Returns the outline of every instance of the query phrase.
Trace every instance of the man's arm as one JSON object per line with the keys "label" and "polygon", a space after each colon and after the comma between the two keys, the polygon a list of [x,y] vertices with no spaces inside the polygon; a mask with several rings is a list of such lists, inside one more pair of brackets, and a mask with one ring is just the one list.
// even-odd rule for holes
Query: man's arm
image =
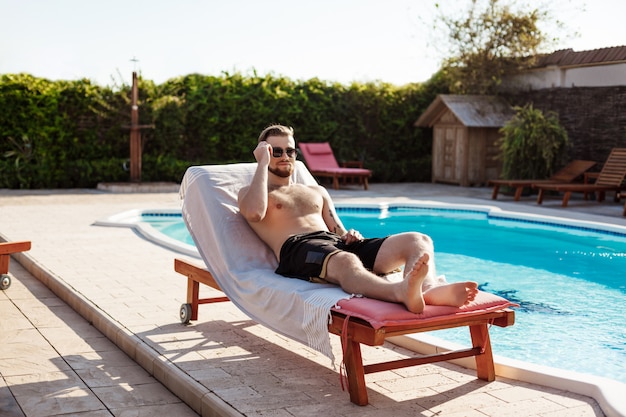
{"label": "man's arm", "polygon": [[319,186],[320,192],[323,198],[324,203],[322,211],[322,215],[325,223],[330,231],[340,236],[346,244],[354,243],[352,242],[363,240],[363,236],[357,231],[353,229],[346,230],[337,214],[331,198],[327,191],[324,187]]}
{"label": "man's arm", "polygon": [[329,231],[341,236],[347,233],[347,232],[340,219],[336,212],[334,205],[330,196],[325,188],[321,186],[318,186],[319,191],[322,196],[323,200],[322,216],[324,221],[327,226]]}
{"label": "man's arm", "polygon": [[250,185],[241,189],[238,195],[238,204],[241,213],[248,222],[258,222],[263,220],[266,214],[268,205],[268,169],[270,158],[270,146],[265,142],[260,142],[254,152],[258,165]]}

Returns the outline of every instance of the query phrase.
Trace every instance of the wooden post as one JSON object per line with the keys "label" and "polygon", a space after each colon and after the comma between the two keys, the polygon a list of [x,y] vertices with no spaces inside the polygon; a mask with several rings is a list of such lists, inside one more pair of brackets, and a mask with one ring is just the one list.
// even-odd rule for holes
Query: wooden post
{"label": "wooden post", "polygon": [[141,182],[142,149],[141,148],[141,135],[139,123],[138,104],[138,96],[137,73],[133,71],[132,76],[131,108],[130,144],[130,178],[131,182]]}

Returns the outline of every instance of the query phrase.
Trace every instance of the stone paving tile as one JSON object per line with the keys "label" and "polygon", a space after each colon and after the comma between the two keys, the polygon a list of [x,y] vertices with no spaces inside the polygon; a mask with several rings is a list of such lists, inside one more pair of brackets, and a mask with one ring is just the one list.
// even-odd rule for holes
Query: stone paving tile
{"label": "stone paving tile", "polygon": [[30,417],[45,417],[60,414],[102,410],[106,409],[104,405],[98,398],[76,375],[72,370],[67,371],[45,372],[36,374],[32,373],[25,375],[4,377],[7,383],[20,406],[26,415]]}
{"label": "stone paving tile", "polygon": [[497,405],[488,405],[480,409],[480,411],[488,415],[493,416],[511,417],[516,416],[541,416],[547,413],[561,412],[566,410],[566,408],[544,398],[533,398],[530,399],[508,403],[507,402]]}
{"label": "stone paving tile", "polygon": [[173,415],[181,417],[198,415],[169,391],[96,329],[60,300],[44,286],[16,264],[11,263],[12,285],[7,291],[0,291],[0,362],[0,416],[15,417],[87,416],[92,417]]}
{"label": "stone paving tile", "polygon": [[0,377],[0,411],[2,414],[2,416],[13,417],[25,417],[25,416],[15,398],[11,392],[4,379]]}
{"label": "stone paving tile", "polygon": [[117,383],[117,384],[100,387],[92,387],[92,391],[105,403],[113,406],[116,408],[127,408],[148,405],[155,406],[153,405],[175,404],[180,403],[180,399],[164,388],[160,383],[154,381],[150,383],[144,384]]}
{"label": "stone paving tile", "polygon": [[161,416],[184,417],[197,417],[197,414],[191,409],[180,404],[160,404],[158,405],[144,405],[137,407],[113,408],[110,410],[114,417],[150,417]]}

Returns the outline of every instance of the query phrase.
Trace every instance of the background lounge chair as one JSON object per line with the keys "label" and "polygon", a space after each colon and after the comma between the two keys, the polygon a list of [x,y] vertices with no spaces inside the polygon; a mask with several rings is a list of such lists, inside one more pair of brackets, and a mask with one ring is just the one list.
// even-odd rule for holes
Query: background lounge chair
{"label": "background lounge chair", "polygon": [[606,192],[615,191],[616,195],[615,200],[619,202],[618,194],[620,190],[624,189],[623,182],[626,175],[626,148],[613,148],[594,184],[533,184],[533,188],[537,188],[539,191],[537,199],[537,204],[542,204],[543,201],[544,191],[553,191],[564,192],[562,203],[562,207],[566,207],[570,198],[572,192],[585,193],[597,193],[597,201],[600,202],[604,200]]}
{"label": "background lounge chair", "polygon": [[554,174],[549,179],[541,180],[511,180],[501,179],[488,181],[488,185],[494,185],[492,199],[497,199],[497,196],[500,186],[507,186],[515,189],[514,201],[519,201],[524,188],[529,188],[536,184],[561,183],[570,183],[594,166],[597,162],[584,160],[573,160],[560,170]]}
{"label": "background lounge chair", "polygon": [[312,175],[318,177],[330,177],[333,181],[333,189],[339,189],[339,178],[345,179],[348,178],[356,178],[363,183],[365,191],[368,189],[368,178],[372,176],[372,171],[367,169],[350,167],[340,167],[328,142],[318,143],[305,143],[299,142],[299,148],[307,166]]}

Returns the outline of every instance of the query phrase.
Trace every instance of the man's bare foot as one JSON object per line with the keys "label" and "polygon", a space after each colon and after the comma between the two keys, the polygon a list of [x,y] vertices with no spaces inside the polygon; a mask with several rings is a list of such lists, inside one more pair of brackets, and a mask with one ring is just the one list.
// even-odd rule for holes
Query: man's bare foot
{"label": "man's bare foot", "polygon": [[419,313],[423,312],[424,306],[424,299],[422,291],[422,284],[429,270],[428,262],[429,258],[428,254],[424,254],[415,264],[409,272],[407,272],[403,281],[404,287],[403,302],[408,310],[414,313]]}
{"label": "man's bare foot", "polygon": [[460,307],[468,304],[475,299],[478,292],[478,283],[471,281],[467,281],[465,282],[451,283],[431,288],[424,293],[423,297],[426,304],[434,305]]}

